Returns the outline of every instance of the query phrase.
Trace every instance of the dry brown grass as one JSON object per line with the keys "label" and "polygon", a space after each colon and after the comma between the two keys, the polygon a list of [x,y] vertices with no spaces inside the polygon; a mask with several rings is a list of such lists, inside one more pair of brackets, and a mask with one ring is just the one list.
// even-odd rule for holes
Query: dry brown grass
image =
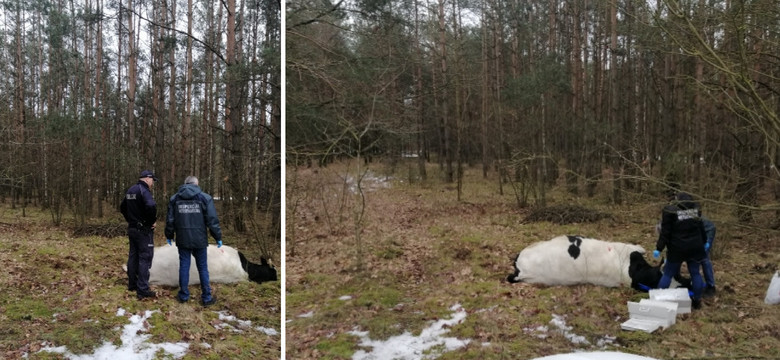
{"label": "dry brown grass", "polygon": [[[548,222],[522,223],[531,210],[516,208],[513,195],[498,195],[496,180],[482,180],[479,170],[467,170],[462,203],[457,201],[455,186],[435,180],[408,184],[413,171],[401,166],[390,180],[391,188],[375,187],[367,193],[360,252],[355,235],[354,209],[359,199],[346,190],[343,179],[352,168],[340,163],[324,169],[288,169],[287,179],[286,338],[287,359],[346,359],[358,349],[358,338],[347,334],[351,330],[369,331],[371,339],[383,339],[409,331],[416,334],[432,320],[449,317],[449,307],[459,302],[468,312],[468,317],[447,335],[472,340],[466,348],[442,354],[441,359],[523,359],[578,350],[602,350],[596,343],[601,339],[615,339],[603,349],[641,354],[661,359],[735,358],[780,359],[780,306],[766,306],[763,301],[770,277],[780,261],[778,233],[736,227],[729,216],[710,211],[719,228],[713,259],[720,293],[700,310],[680,318],[670,329],[650,334],[622,331],[619,325],[628,318],[626,302],[648,296],[626,288],[605,288],[593,286],[553,287],[507,283],[504,278],[513,271],[511,258],[529,244],[563,234],[579,234],[611,241],[637,243],[651,250],[655,242],[654,228],[662,203],[655,197],[635,195],[623,206],[609,206],[603,198],[583,199],[552,191],[550,204],[574,204],[612,215],[593,223],[554,225]],[[554,315],[563,316],[574,333],[585,337],[591,345],[575,344],[552,330],[544,340],[530,330],[548,324]],[[382,165],[371,165],[372,174],[382,174]],[[438,178],[437,168],[431,166],[428,178]]]}

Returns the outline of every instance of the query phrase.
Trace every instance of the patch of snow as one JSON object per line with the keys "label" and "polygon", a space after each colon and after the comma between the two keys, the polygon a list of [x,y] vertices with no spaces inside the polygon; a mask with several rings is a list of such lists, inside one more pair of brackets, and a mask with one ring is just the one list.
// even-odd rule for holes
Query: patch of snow
{"label": "patch of snow", "polygon": [[[573,327],[567,325],[564,316],[553,314],[552,319],[549,324],[553,327],[553,331],[562,335],[568,340],[574,344],[583,345],[591,345],[591,343],[583,336],[578,335],[572,332]],[[535,328],[529,327],[523,328],[523,331],[536,337],[542,339],[546,339],[549,335],[551,329],[547,326],[542,325]],[[600,348],[604,348],[609,345],[613,345],[617,337],[606,335],[596,341],[596,346]]]}
{"label": "patch of snow", "polygon": [[605,335],[605,336],[597,341],[597,347],[601,348],[605,348],[609,345],[614,345],[615,342],[617,338],[614,336]]}
{"label": "patch of snow", "polygon": [[[70,360],[151,360],[156,358],[155,354],[161,350],[168,354],[164,357],[177,359],[183,357],[189,348],[189,344],[181,342],[177,343],[166,343],[154,344],[146,342],[152,337],[148,333],[148,326],[147,319],[158,310],[152,311],[147,310],[141,315],[133,315],[129,317],[130,323],[124,326],[120,338],[122,346],[116,346],[112,343],[106,342],[95,350],[93,354],[74,354],[69,351],[66,346],[53,346],[45,342],[40,352],[58,353]],[[271,336],[280,335],[275,329],[258,326],[253,328],[251,321],[238,319],[226,311],[216,312],[224,323],[214,326],[220,329],[227,329],[231,331],[244,332],[236,327],[256,330]],[[115,316],[126,316],[126,310],[119,308]],[[204,342],[199,345],[205,348],[212,348],[210,344]]]}
{"label": "patch of snow", "polygon": [[260,326],[256,327],[255,328],[255,329],[266,334],[270,336],[278,336],[279,334],[280,333],[276,330],[272,328],[267,328]]}
{"label": "patch of snow", "polygon": [[376,360],[387,359],[406,360],[427,359],[434,358],[439,354],[430,353],[425,355],[425,352],[437,346],[443,346],[443,352],[450,351],[466,346],[471,340],[463,340],[442,336],[450,331],[449,328],[463,321],[468,314],[458,303],[449,309],[454,312],[450,319],[442,319],[434,322],[428,327],[422,330],[420,336],[414,336],[407,331],[400,335],[392,337],[384,341],[372,340],[368,336],[368,332],[354,330],[348,333],[360,338],[360,346],[373,348],[370,352],[360,350],[354,353],[352,358],[356,360]]}
{"label": "patch of snow", "polygon": [[[367,171],[360,180],[360,187],[365,192],[369,192],[391,187],[391,183],[392,177],[386,176],[378,176],[371,171]],[[353,194],[358,192],[358,188],[357,186],[358,180],[351,175],[347,175],[345,180],[350,190]]]}
{"label": "patch of snow", "polygon": [[309,318],[313,317],[314,313],[315,312],[311,311],[306,313],[298,315],[299,318]]}
{"label": "patch of snow", "polygon": [[[215,325],[215,328],[222,329],[227,329],[231,331],[239,333],[243,333],[243,329],[252,329],[252,321],[239,319],[232,315],[227,311],[221,311],[217,312],[220,320],[225,322],[221,324]],[[268,335],[273,336],[279,335],[278,331],[272,328],[267,328],[262,326],[258,326],[253,328],[256,330],[262,332]]]}
{"label": "patch of snow", "polygon": [[[156,344],[146,343],[151,336],[143,333],[147,332],[146,321],[155,311],[147,311],[142,315],[134,315],[129,318],[130,324],[124,326],[120,339],[123,345],[116,346],[110,342],[104,342],[102,346],[98,347],[93,354],[86,354],[78,355],[72,353],[64,346],[55,347],[49,346],[44,347],[39,351],[62,354],[66,359],[77,360],[103,359],[120,360],[151,360],[155,358],[155,355],[160,349],[172,356],[175,360],[184,356],[189,346],[187,343],[166,343]],[[124,316],[125,312],[122,308],[117,311],[118,316]]]}
{"label": "patch of snow", "polygon": [[548,336],[547,332],[548,334],[549,328],[546,326],[539,326],[535,328],[527,327],[522,329],[525,333],[529,333],[540,339],[546,339]]}
{"label": "patch of snow", "polygon": [[339,300],[345,301],[353,299],[351,298],[353,297],[349,295],[346,295],[339,297]]}
{"label": "patch of snow", "polygon": [[571,342],[575,344],[583,344],[590,345],[590,343],[584,336],[576,335],[570,331],[574,328],[567,325],[563,316],[553,314],[553,318],[549,323],[558,328],[558,332]]}

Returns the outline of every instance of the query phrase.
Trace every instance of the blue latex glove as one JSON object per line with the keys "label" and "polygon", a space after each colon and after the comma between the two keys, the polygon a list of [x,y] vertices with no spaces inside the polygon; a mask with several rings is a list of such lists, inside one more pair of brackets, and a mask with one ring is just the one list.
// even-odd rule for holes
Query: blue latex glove
{"label": "blue latex glove", "polygon": [[711,243],[710,242],[706,242],[704,246],[706,252],[707,251],[710,249],[711,245]]}
{"label": "blue latex glove", "polygon": [[657,259],[658,258],[660,257],[660,251],[656,250],[654,250],[653,253],[653,257]]}
{"label": "blue latex glove", "polygon": [[218,240],[217,242],[217,246],[219,249],[222,245],[222,240]]}
{"label": "blue latex glove", "polygon": [[169,246],[172,246],[172,241],[174,240],[170,239],[166,239],[167,242]]}

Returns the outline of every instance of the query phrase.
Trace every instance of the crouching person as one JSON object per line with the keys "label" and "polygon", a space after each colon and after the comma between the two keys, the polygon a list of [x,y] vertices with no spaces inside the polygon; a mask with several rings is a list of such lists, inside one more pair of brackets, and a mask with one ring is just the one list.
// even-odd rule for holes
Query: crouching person
{"label": "crouching person", "polygon": [[660,252],[667,248],[667,261],[664,266],[663,274],[657,287],[664,289],[669,288],[672,278],[680,273],[681,263],[686,261],[691,278],[693,289],[692,306],[695,310],[701,308],[701,301],[704,285],[700,269],[702,263],[707,256],[705,249],[707,238],[701,215],[700,207],[688,193],[678,193],[672,203],[663,208],[660,232],[653,256],[659,258]]}
{"label": "crouching person", "polygon": [[178,191],[169,201],[166,220],[165,235],[169,246],[175,240],[179,256],[179,283],[180,289],[177,295],[177,300],[182,303],[188,301],[190,296],[188,288],[191,256],[194,256],[201,284],[201,301],[203,306],[208,306],[215,303],[216,299],[211,292],[207,260],[208,232],[217,240],[218,247],[222,247],[222,236],[216,209],[211,196],[201,190],[198,185],[198,179],[194,176],[188,176],[183,185],[179,187]]}

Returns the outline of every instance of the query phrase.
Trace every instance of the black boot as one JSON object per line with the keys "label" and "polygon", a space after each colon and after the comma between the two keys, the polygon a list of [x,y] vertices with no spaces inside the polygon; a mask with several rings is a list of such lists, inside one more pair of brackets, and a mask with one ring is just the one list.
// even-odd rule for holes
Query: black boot
{"label": "black boot", "polygon": [[156,297],[156,293],[153,291],[148,290],[146,291],[138,291],[137,294],[137,298],[138,300],[142,300],[148,298],[154,298]]}
{"label": "black boot", "polygon": [[702,308],[702,303],[701,299],[692,299],[692,308],[697,310]]}

